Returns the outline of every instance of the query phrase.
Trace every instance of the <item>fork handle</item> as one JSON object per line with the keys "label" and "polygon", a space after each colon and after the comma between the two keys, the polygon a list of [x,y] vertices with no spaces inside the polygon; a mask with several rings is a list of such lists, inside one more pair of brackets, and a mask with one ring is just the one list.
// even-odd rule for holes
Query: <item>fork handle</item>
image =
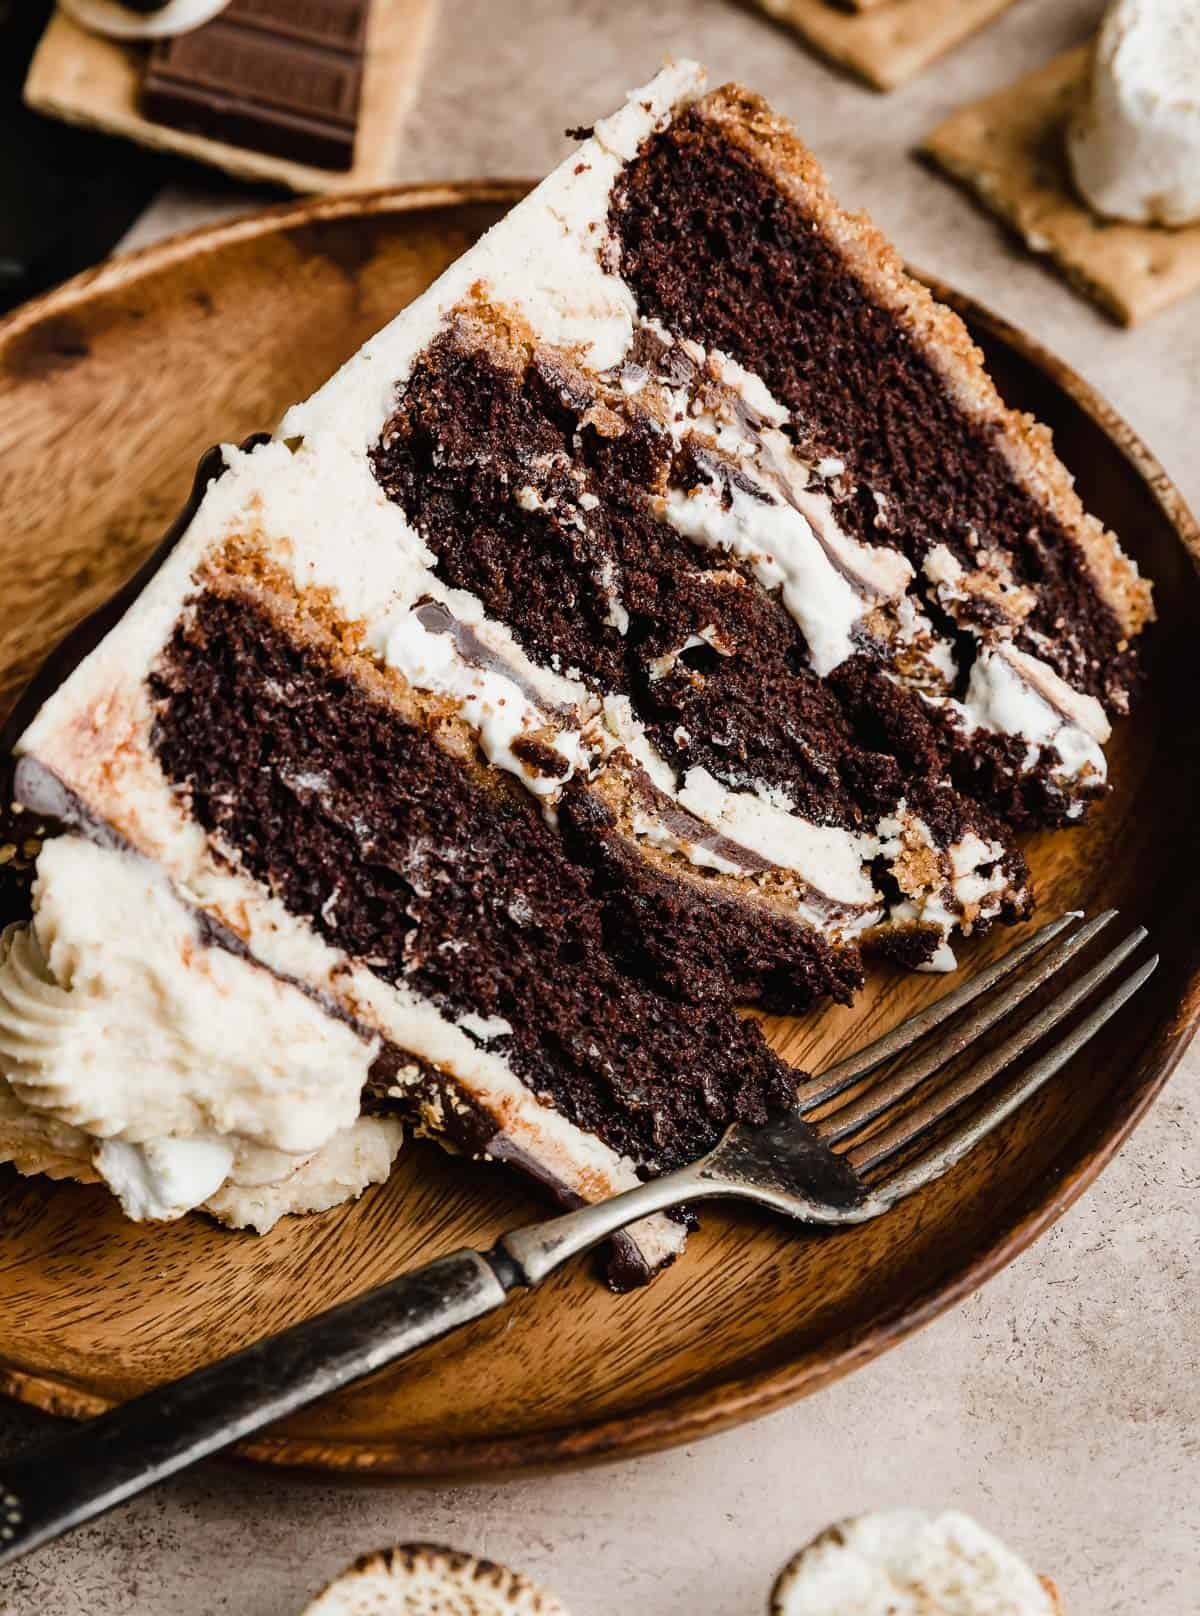
{"label": "fork handle", "polygon": [[499,1308],[525,1277],[511,1260],[464,1249],[446,1256],[367,1293],[117,1407],[31,1453],[0,1460],[0,1566],[7,1563],[184,1468],[304,1406]]}
{"label": "fork handle", "polygon": [[121,1405],[31,1453],[0,1460],[0,1566],[279,1419],[502,1307],[515,1289],[537,1286],[548,1273],[636,1220],[684,1201],[730,1191],[706,1182],[694,1166],[638,1186],[604,1202],[510,1232],[490,1254],[462,1249]]}

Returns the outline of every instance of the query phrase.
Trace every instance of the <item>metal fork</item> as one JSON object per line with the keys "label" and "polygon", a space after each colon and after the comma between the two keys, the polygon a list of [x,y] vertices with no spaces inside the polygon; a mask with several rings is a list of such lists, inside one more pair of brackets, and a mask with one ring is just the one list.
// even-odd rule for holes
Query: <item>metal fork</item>
{"label": "metal fork", "polygon": [[[1047,925],[965,984],[799,1090],[797,1112],[761,1127],[733,1126],[705,1158],[609,1200],[507,1234],[487,1253],[463,1249],[132,1401],[66,1434],[39,1451],[0,1461],[0,1566],[258,1429],[502,1307],[514,1292],[536,1286],[562,1264],[647,1215],[711,1197],[746,1198],[809,1226],[838,1227],[874,1218],[950,1169],[1062,1067],[1146,981],[1159,961],[1157,954],[1132,971],[1063,1037],[972,1111],[966,1105],[1114,974],[1148,935],[1141,927],[1031,1017],[961,1070],[946,1069],[1085,947],[1116,914],[1111,910],[1082,925],[1074,912]],[[971,1012],[881,1080],[862,1088],[861,1081],[972,1006]]]}

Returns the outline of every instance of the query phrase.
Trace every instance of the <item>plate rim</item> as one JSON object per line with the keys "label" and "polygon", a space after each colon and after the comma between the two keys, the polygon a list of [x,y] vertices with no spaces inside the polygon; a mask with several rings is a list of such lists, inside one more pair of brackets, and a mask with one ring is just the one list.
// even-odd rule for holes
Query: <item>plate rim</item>
{"label": "plate rim", "polygon": [[[630,1458],[692,1442],[776,1410],[835,1381],[921,1329],[986,1283],[1057,1221],[1094,1182],[1150,1109],[1200,1026],[1200,944],[1178,1003],[1140,1059],[1118,1102],[1074,1136],[1069,1169],[1013,1204],[948,1278],[939,1275],[874,1318],[779,1365],[726,1377],[697,1390],[662,1394],[634,1414],[503,1438],[405,1442],[268,1436],[234,1446],[229,1456],[283,1470],[409,1481],[510,1476]],[[24,329],[167,268],[240,242],[322,221],[474,205],[513,205],[531,188],[532,180],[480,179],[409,184],[279,203],[188,230],[105,261],[0,318],[0,347]],[[1194,567],[1200,572],[1200,525],[1165,469],[1119,412],[1072,367],[1019,327],[932,274],[911,271],[941,301],[1043,373],[1098,425],[1159,506]],[[0,1392],[51,1414],[82,1420],[106,1411],[113,1403],[72,1382],[0,1362]]]}

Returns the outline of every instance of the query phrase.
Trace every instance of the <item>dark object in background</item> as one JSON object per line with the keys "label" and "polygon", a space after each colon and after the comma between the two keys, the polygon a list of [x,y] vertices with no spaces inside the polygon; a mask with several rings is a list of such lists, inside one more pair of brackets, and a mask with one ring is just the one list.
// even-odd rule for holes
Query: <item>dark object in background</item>
{"label": "dark object in background", "polygon": [[173,127],[316,166],[343,171],[352,167],[360,97],[368,0],[321,0],[297,15],[293,0],[234,0],[217,19],[192,32],[161,42],[153,51],[143,88],[142,109],[147,117]]}
{"label": "dark object in background", "polygon": [[21,101],[21,91],[30,59],[52,9],[48,0],[0,0],[0,313],[106,257],[175,169],[174,161],[120,139],[75,127],[30,111]]}

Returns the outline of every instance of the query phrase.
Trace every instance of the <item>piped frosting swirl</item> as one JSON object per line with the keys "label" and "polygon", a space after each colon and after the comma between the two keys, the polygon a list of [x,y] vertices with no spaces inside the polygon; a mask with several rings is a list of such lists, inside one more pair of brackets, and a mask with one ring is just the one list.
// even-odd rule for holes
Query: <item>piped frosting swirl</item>
{"label": "piped frosting swirl", "polygon": [[7,928],[0,946],[0,1060],[13,1093],[23,1102],[95,1137],[136,1143],[169,1137],[226,1136],[305,1156],[354,1121],[376,1044],[327,1013],[298,989],[232,952],[204,944],[194,919],[149,862],[66,835],[48,843],[39,858],[33,923]]}

